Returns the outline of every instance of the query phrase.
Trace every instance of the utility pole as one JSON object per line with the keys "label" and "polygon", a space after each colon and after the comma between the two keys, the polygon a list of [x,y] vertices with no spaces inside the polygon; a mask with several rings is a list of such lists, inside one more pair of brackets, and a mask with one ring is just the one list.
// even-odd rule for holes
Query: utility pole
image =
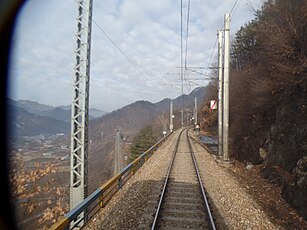
{"label": "utility pole", "polygon": [[184,107],[183,90],[183,56],[182,58],[183,54],[183,37],[182,28],[183,30],[182,21],[183,5],[183,0],[181,0],[181,59],[180,57],[181,61],[181,96],[182,101],[181,116],[181,127],[183,127],[184,122],[183,124],[184,114],[183,116],[184,110],[183,112]]}
{"label": "utility pole", "polygon": [[183,120],[183,116],[184,118],[183,111],[183,107],[182,105],[181,114],[181,126],[182,128],[184,123]]}
{"label": "utility pole", "polygon": [[173,130],[173,100],[171,100],[170,103],[170,127],[169,128],[171,133]]}
{"label": "utility pole", "polygon": [[192,113],[193,115],[193,109],[189,108],[187,108],[183,111],[187,112],[185,113],[186,115],[187,121],[186,125],[189,126],[190,124],[190,117]]}
{"label": "utility pole", "polygon": [[[74,70],[74,85],[71,115],[71,153],[70,188],[70,209],[72,209],[87,197],[88,189],[88,124],[89,92],[90,62],[91,40],[92,16],[92,0],[77,0],[78,8],[76,42],[76,60]],[[82,227],[85,221],[81,221],[78,225],[78,227]],[[77,217],[80,219],[84,217],[84,212]]]}
{"label": "utility pole", "polygon": [[229,145],[229,94],[229,56],[230,26],[230,18],[229,14],[225,14],[224,23],[224,53],[224,85],[223,90],[224,88],[223,107],[223,156],[223,160],[225,161],[229,161],[229,151],[228,153]]}
{"label": "utility pole", "polygon": [[115,143],[114,160],[114,175],[118,174],[120,171],[122,167],[121,162],[122,158],[121,160],[121,146],[120,148],[121,133],[119,127],[116,130]]}
{"label": "utility pole", "polygon": [[223,38],[222,31],[218,31],[218,154],[219,158],[221,158],[223,154],[223,69],[222,64],[223,60],[222,51],[222,46]]}
{"label": "utility pole", "polygon": [[197,97],[195,97],[194,102],[195,102],[194,107],[194,125],[196,125],[198,121],[197,118]]}

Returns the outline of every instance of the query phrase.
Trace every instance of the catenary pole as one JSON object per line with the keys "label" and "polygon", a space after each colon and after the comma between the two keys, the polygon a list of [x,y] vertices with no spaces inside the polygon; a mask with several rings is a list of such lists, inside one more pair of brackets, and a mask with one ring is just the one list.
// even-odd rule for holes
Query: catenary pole
{"label": "catenary pole", "polygon": [[225,14],[224,23],[224,75],[224,85],[223,90],[224,88],[223,103],[223,160],[225,161],[229,161],[229,50],[230,30],[230,18],[229,14]]}
{"label": "catenary pole", "polygon": [[221,158],[223,154],[223,69],[222,64],[223,60],[222,47],[223,38],[222,31],[218,31],[218,154],[219,158]]}
{"label": "catenary pole", "polygon": [[181,100],[182,104],[181,111],[181,127],[183,127],[184,121],[183,122],[184,116],[184,106],[183,89],[183,31],[182,33],[183,27],[183,23],[182,19],[183,13],[183,0],[181,0],[181,59],[180,57],[181,61]]}
{"label": "catenary pole", "polygon": [[121,155],[120,138],[121,140],[120,136],[121,136],[120,132],[120,128],[118,127],[116,130],[115,140],[115,144],[114,159],[114,175],[118,174],[120,171],[122,167],[121,165],[121,161],[122,159]]}
{"label": "catenary pole", "polygon": [[[73,93],[71,115],[71,165],[70,174],[70,209],[72,209],[87,197],[88,189],[88,127],[89,87],[91,39],[92,15],[92,0],[76,0],[78,12],[77,16],[76,49],[75,54],[76,59],[74,69]],[[85,217],[85,213],[83,212],[78,216],[78,220]],[[82,227],[84,223],[84,220],[79,223],[77,227]]]}
{"label": "catenary pole", "polygon": [[194,104],[195,102],[194,109],[194,124],[195,126],[198,122],[197,117],[197,97],[195,97]]}
{"label": "catenary pole", "polygon": [[173,130],[173,100],[171,100],[170,103],[170,127],[169,128],[171,133]]}

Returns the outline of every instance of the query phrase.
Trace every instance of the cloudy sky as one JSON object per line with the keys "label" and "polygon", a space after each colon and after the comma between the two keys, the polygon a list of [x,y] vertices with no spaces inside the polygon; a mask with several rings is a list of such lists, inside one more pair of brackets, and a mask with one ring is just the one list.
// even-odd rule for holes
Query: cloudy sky
{"label": "cloudy sky", "polygon": [[[94,0],[93,17],[95,21],[112,39],[135,65],[129,62],[102,32],[96,24],[92,24],[92,42],[90,88],[90,106],[106,111],[111,111],[138,100],[160,101],[164,98],[175,98],[181,94],[179,73],[180,59],[180,0],[125,0]],[[10,97],[14,99],[27,99],[55,106],[71,104],[73,76],[76,22],[77,8],[75,0],[29,0],[20,12],[14,35],[11,68]],[[231,10],[236,0],[191,0],[187,61],[187,66],[202,67],[207,67],[216,38],[216,31],[222,27],[224,14]],[[232,13],[231,22],[231,35],[235,33],[238,28],[253,18],[253,12],[252,8],[259,9],[263,0],[239,0]],[[183,0],[183,46],[185,49],[185,37],[188,0]],[[195,81],[189,87],[185,84],[184,93],[188,92],[199,85],[206,85],[207,81]],[[201,76],[188,76],[199,79]]]}

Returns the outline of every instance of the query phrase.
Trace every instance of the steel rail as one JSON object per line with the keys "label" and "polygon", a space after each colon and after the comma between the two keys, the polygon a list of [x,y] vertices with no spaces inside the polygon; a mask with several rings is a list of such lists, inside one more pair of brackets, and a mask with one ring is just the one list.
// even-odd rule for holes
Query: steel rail
{"label": "steel rail", "polygon": [[[121,188],[130,177],[135,173],[160,146],[167,140],[171,133],[168,134],[168,135],[160,140],[154,145],[142,154],[132,162],[124,168],[122,169],[120,173],[114,176],[97,189],[90,195],[81,202],[72,210],[67,213],[58,221],[50,227],[50,230],[55,230],[72,229],[76,227],[76,223],[78,223],[83,220],[88,220],[92,218],[95,213],[96,213],[108,203],[116,192],[121,189]],[[90,209],[90,212],[87,212],[85,216],[79,220],[75,219],[86,209]],[[72,226],[68,226],[74,221],[76,221]],[[97,210],[93,209],[97,208]]]}
{"label": "steel rail", "polygon": [[170,164],[169,164],[166,176],[163,187],[162,192],[161,192],[159,201],[155,214],[154,220],[152,224],[151,230],[153,230],[155,229],[158,218],[160,211],[162,203],[163,202],[166,189],[167,184],[169,179],[169,177],[173,164],[178,148],[180,140],[180,138],[182,134],[185,129],[183,129],[180,133],[174,150],[172,156]]}
{"label": "steel rail", "polygon": [[[151,228],[151,230],[157,229],[157,225],[160,214],[162,204],[165,199],[165,193],[169,179],[170,173],[171,173],[174,161],[178,148],[180,140],[182,134],[186,129],[184,129],[180,132],[177,143],[172,155],[171,161],[168,168],[163,186],[163,188],[161,192],[159,201],[158,205],[156,209],[155,215]],[[212,214],[210,208],[207,197],[206,198],[205,190],[202,183],[200,175],[195,156],[190,140],[190,138],[188,134],[188,130],[187,130],[186,135],[190,152],[191,154],[192,159],[194,168],[197,176],[197,180],[200,187],[201,191],[202,198],[204,201],[206,212],[209,218],[210,224],[212,230],[216,230],[216,228]]]}
{"label": "steel rail", "polygon": [[203,186],[202,182],[198,168],[195,156],[191,143],[188,133],[188,130],[186,134],[187,136],[188,143],[190,150],[190,151],[193,161],[194,166],[197,176],[199,184],[200,187],[202,192],[202,196],[204,200],[206,206],[207,212],[209,217],[212,230],[216,230],[215,224],[212,215],[208,201],[207,196],[206,198],[205,190]]}

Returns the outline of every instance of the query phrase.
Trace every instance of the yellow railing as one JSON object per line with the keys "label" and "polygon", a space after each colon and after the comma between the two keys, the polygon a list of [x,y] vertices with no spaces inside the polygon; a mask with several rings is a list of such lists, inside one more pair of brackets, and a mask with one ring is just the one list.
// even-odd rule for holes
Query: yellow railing
{"label": "yellow railing", "polygon": [[[55,230],[72,229],[79,226],[82,221],[86,222],[90,219],[102,208],[110,201],[113,196],[126,182],[146,161],[162,144],[170,135],[170,133],[165,137],[163,138],[128,165],[120,171],[121,172],[110,179],[85,199],[73,209],[62,217],[59,221],[54,224],[50,229]],[[84,213],[83,217],[79,219],[80,213]]]}

